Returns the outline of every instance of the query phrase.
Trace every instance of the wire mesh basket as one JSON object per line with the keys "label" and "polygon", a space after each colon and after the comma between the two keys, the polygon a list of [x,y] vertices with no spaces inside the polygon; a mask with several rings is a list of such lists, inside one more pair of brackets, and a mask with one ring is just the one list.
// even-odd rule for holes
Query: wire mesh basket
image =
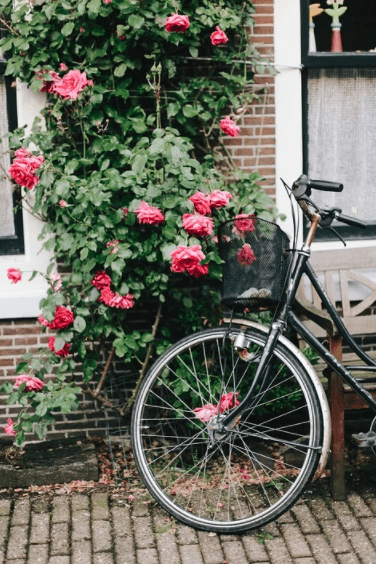
{"label": "wire mesh basket", "polygon": [[280,300],[288,268],[288,257],[289,239],[277,224],[252,216],[243,214],[220,225],[218,237],[219,253],[223,260],[222,303],[231,309],[247,308],[251,309],[270,308],[276,305]]}

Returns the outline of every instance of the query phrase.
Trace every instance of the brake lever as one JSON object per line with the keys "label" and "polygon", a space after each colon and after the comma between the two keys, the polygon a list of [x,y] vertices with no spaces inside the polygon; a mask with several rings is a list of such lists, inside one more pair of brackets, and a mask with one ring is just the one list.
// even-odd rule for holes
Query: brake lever
{"label": "brake lever", "polygon": [[346,248],[347,245],[345,241],[335,229],[331,226],[320,226],[334,233],[337,237],[343,244]]}

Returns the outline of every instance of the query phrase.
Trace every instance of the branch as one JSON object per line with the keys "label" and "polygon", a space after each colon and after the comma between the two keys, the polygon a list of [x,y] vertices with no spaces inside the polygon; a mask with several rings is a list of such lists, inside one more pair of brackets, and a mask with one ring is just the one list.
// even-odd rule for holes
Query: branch
{"label": "branch", "polygon": [[111,350],[104,369],[102,375],[98,384],[94,392],[94,397],[98,396],[101,390],[111,363],[115,352],[115,348],[113,346],[112,350]]}

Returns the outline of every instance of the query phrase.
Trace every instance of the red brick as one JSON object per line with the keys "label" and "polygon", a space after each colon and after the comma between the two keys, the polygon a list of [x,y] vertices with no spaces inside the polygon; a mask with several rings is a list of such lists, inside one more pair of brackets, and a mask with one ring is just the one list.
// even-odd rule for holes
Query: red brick
{"label": "red brick", "polygon": [[[9,328],[4,328],[3,333],[5,335],[23,335],[30,334],[30,327],[7,327]],[[42,327],[38,327],[34,326],[32,332],[38,334],[42,332]]]}
{"label": "red brick", "polygon": [[13,358],[0,358],[0,366],[5,366],[14,367],[15,363]]}
{"label": "red brick", "polygon": [[24,348],[0,348],[0,356],[15,356],[22,355],[26,353],[26,349]]}

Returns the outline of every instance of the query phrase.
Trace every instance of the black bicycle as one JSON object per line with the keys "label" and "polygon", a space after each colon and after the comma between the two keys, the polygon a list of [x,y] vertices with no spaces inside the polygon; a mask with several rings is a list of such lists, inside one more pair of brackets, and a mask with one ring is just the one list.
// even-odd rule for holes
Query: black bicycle
{"label": "black bicycle", "polygon": [[[365,364],[365,370],[376,370],[376,363],[363,352],[349,334],[309,263],[310,248],[319,225],[331,228],[333,220],[364,228],[366,223],[343,215],[338,208],[320,209],[311,199],[311,190],[342,191],[342,184],[311,180],[303,174],[288,190],[294,211],[297,202],[310,222],[309,232],[302,247],[297,249],[298,217],[294,212],[294,236],[291,247],[288,238],[276,224],[254,217],[231,220],[221,226],[218,237],[220,253],[224,261],[223,301],[231,310],[275,307],[270,327],[229,315],[219,327],[192,334],[171,347],[152,366],[139,390],[133,410],[132,439],[135,459],[140,475],[152,495],[171,514],[189,526],[218,533],[237,533],[261,527],[278,517],[296,502],[315,475],[324,470],[330,447],[331,431],[330,412],[321,381],[307,359],[284,334],[288,327],[297,332],[357,393],[376,413],[376,402],[364,388],[307,329],[294,312],[293,307],[296,292],[303,273],[307,275],[345,340]],[[372,446],[376,429],[375,419],[367,436]]]}

